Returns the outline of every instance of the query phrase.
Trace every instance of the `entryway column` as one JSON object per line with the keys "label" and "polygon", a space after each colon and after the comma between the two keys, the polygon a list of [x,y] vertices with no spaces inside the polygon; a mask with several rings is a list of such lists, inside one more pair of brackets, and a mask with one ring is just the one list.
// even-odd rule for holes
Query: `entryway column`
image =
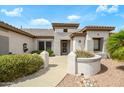
{"label": "entryway column", "polygon": [[94,47],[92,38],[88,38],[87,40],[86,38],[85,45],[85,50],[88,51],[93,51],[93,47]]}

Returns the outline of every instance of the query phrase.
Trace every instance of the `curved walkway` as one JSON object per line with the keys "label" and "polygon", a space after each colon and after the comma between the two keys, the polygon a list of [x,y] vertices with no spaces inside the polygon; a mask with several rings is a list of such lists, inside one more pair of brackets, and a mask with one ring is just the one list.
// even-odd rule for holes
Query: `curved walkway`
{"label": "curved walkway", "polygon": [[15,82],[15,84],[10,85],[10,87],[14,86],[15,87],[53,87],[57,85],[64,77],[66,75],[67,58],[66,56],[57,56],[55,57],[50,57],[49,60],[49,65],[48,69],[44,70],[43,69],[32,75],[22,78]]}

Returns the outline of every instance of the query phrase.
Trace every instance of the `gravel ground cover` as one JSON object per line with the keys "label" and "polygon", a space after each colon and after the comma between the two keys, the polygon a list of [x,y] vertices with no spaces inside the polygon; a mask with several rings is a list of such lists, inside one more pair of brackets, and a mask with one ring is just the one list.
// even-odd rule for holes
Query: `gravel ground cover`
{"label": "gravel ground cover", "polygon": [[124,85],[124,62],[120,62],[110,59],[102,59],[101,64],[102,62],[102,67],[101,71],[97,74],[91,77],[90,76],[90,80],[96,82],[98,87],[123,87]]}
{"label": "gravel ground cover", "polygon": [[101,62],[101,71],[95,75],[88,78],[84,78],[83,76],[76,76],[68,74],[64,77],[64,79],[56,86],[59,87],[123,87],[124,85],[124,62],[120,62],[110,59],[102,59]]}
{"label": "gravel ground cover", "polygon": [[82,76],[76,76],[68,74],[66,74],[66,75],[63,79],[57,86],[58,87],[79,87],[83,86],[81,82],[80,81],[82,80]]}

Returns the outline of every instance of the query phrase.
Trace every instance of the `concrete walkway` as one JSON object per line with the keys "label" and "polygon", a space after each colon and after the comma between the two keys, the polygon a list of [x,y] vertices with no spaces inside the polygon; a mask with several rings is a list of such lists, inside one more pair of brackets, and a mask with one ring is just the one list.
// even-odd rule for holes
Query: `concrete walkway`
{"label": "concrete walkway", "polygon": [[12,87],[53,87],[57,85],[64,77],[66,75],[67,61],[67,57],[65,56],[57,56],[55,57],[50,57],[49,62],[50,62],[49,67],[48,69],[44,70],[43,69],[32,75],[22,78],[15,82],[16,83],[9,86]]}

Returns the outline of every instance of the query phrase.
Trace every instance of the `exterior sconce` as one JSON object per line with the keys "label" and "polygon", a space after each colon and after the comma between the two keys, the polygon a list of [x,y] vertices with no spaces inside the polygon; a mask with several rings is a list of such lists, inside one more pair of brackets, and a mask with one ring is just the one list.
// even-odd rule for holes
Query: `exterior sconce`
{"label": "exterior sconce", "polygon": [[99,33],[97,33],[97,36],[99,36]]}
{"label": "exterior sconce", "polygon": [[80,43],[81,43],[81,40],[77,41]]}

